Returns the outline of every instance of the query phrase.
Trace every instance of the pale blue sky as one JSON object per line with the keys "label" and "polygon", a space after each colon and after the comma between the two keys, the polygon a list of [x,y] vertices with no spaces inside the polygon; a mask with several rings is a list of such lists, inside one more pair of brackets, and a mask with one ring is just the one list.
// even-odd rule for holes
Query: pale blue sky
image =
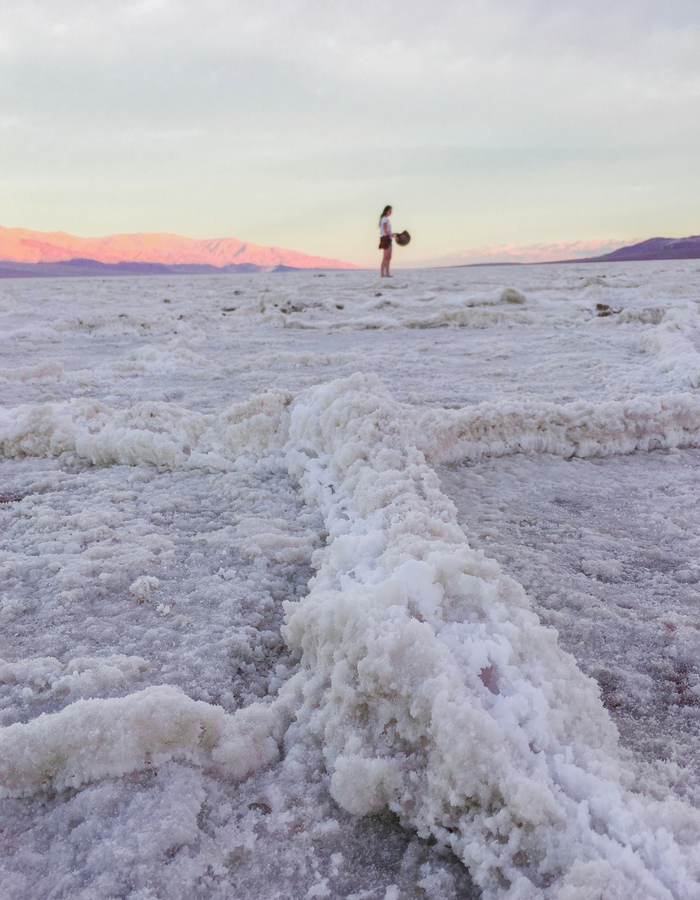
{"label": "pale blue sky", "polygon": [[464,262],[528,248],[582,241],[603,242],[700,233],[697,205],[700,182],[700,13],[696,2],[631,0],[460,0],[456,2],[293,0],[220,0],[124,2],[120,0],[0,0],[0,224],[89,236],[124,231],[169,231],[196,237],[231,236],[374,266],[378,259],[376,221],[384,203],[394,204],[394,226],[409,228],[415,238],[395,262]]}

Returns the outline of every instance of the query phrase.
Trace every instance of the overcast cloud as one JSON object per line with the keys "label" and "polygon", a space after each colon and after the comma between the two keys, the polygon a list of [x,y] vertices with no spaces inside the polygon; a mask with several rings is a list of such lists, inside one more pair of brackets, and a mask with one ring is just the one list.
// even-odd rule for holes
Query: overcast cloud
{"label": "overcast cloud", "polygon": [[0,224],[89,235],[126,231],[170,231],[197,237],[233,236],[372,265],[376,262],[376,220],[384,203],[394,204],[394,226],[409,228],[415,239],[399,260],[455,262],[494,257],[489,248],[552,246],[608,247],[652,235],[679,236],[700,231],[697,215],[700,138],[700,33],[697,2],[498,0],[348,2],[277,0],[107,2],[0,0]]}

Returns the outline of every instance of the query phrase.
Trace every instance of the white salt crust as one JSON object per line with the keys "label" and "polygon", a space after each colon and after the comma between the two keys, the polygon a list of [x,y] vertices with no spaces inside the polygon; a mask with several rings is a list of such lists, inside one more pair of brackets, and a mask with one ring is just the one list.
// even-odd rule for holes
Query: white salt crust
{"label": "white salt crust", "polygon": [[71,454],[102,466],[113,463],[225,471],[267,456],[298,480],[306,501],[321,508],[329,538],[314,560],[317,572],[303,601],[286,604],[285,640],[301,654],[301,665],[273,699],[227,714],[164,685],[116,699],[78,700],[59,712],[0,730],[1,780],[6,793],[14,796],[81,785],[154,765],[155,761],[182,758],[236,780],[274,762],[290,721],[322,741],[335,801],[355,815],[390,809],[422,836],[433,835],[463,859],[486,898],[561,898],[700,898],[700,814],[680,801],[657,801],[631,791],[631,775],[620,757],[616,731],[600,701],[598,688],[557,644],[556,632],[540,625],[522,588],[480,552],[470,549],[431,465],[483,455],[545,450],[562,455],[607,455],[657,447],[699,446],[700,404],[686,393],[590,404],[486,404],[458,411],[410,411],[393,400],[376,378],[357,375],[299,393],[269,392],[217,415],[200,415],[167,403],[142,403],[121,412],[99,403],[78,401],[6,410],[0,419],[0,451],[5,457]]}

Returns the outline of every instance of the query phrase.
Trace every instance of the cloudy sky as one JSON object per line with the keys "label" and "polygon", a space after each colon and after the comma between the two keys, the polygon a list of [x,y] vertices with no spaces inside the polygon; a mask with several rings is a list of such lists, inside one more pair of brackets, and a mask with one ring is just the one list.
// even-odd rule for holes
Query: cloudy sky
{"label": "cloudy sky", "polygon": [[231,236],[370,265],[378,264],[376,221],[384,203],[394,205],[393,225],[411,230],[413,241],[395,260],[409,265],[585,255],[651,236],[682,236],[700,232],[700,10],[696,0],[334,0],[0,0],[0,224],[92,236],[127,231],[168,231],[195,237]]}

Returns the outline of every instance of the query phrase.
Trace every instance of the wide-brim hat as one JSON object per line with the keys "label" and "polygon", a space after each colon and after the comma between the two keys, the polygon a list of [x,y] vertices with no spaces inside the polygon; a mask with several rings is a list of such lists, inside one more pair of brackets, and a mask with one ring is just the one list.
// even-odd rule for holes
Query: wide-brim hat
{"label": "wide-brim hat", "polygon": [[410,243],[411,237],[408,231],[404,230],[403,232],[396,235],[395,238],[398,245],[404,246]]}

